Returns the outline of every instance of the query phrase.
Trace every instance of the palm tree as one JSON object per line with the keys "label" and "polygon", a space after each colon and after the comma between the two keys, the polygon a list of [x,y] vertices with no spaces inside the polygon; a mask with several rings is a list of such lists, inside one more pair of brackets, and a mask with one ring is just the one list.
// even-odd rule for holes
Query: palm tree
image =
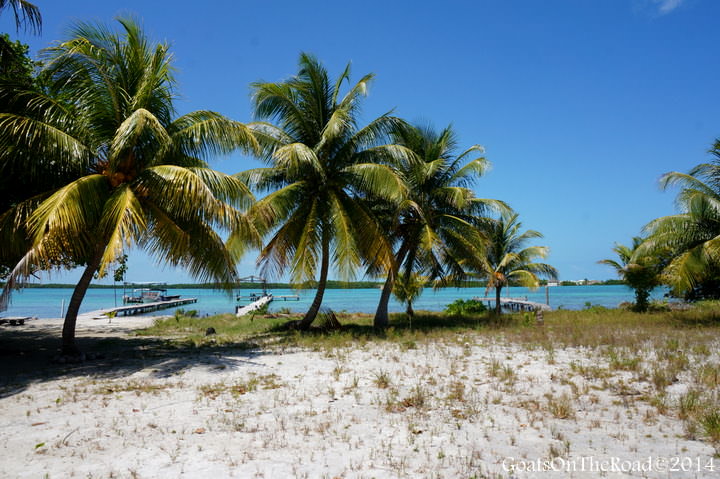
{"label": "palm tree", "polygon": [[648,308],[648,299],[653,288],[659,284],[659,274],[658,262],[640,254],[639,249],[643,242],[643,238],[635,236],[632,240],[632,247],[616,244],[613,250],[617,255],[619,260],[605,259],[597,262],[614,268],[619,276],[626,281],[629,286],[635,290],[635,305],[634,309],[639,312],[645,312]]}
{"label": "palm tree", "polygon": [[282,83],[253,83],[255,114],[261,120],[274,120],[275,124],[260,122],[249,125],[263,148],[263,157],[269,167],[250,170],[238,175],[259,190],[272,192],[258,202],[252,210],[259,229],[273,234],[260,254],[258,262],[266,274],[281,274],[289,267],[291,282],[298,284],[313,282],[318,269],[317,289],[312,305],[296,327],[307,329],[316,317],[322,301],[331,263],[344,279],[351,278],[358,266],[371,263],[387,268],[392,262],[391,248],[364,200],[369,195],[398,201],[405,193],[404,184],[391,168],[378,162],[400,159],[406,155],[403,148],[382,143],[386,133],[401,122],[387,113],[359,129],[357,118],[361,96],[365,95],[373,74],[367,74],[342,95],[341,85],[351,77],[349,65],[333,83],[323,66],[312,56],[301,53],[298,74]]}
{"label": "palm tree", "polygon": [[518,220],[518,213],[504,212],[499,219],[488,223],[485,230],[489,240],[485,253],[480,259],[478,267],[481,273],[487,277],[487,290],[494,288],[496,295],[496,314],[501,314],[501,291],[511,280],[525,287],[535,288],[539,286],[539,276],[544,276],[550,279],[557,279],[557,270],[548,264],[535,262],[536,259],[544,259],[549,253],[549,249],[544,246],[525,246],[529,240],[536,238],[542,238],[542,234],[534,230],[521,231],[522,225]]}
{"label": "palm tree", "polygon": [[701,295],[708,294],[714,297],[718,295],[718,288],[702,288],[708,285],[717,285],[720,262],[720,139],[716,141],[710,152],[715,158],[710,162],[697,165],[687,174],[672,172],[666,174],[660,179],[663,190],[673,186],[680,186],[681,190],[676,200],[681,213],[659,218],[646,225],[644,230],[647,234],[647,239],[640,248],[642,254],[657,255],[659,251],[671,258],[663,273],[664,280],[676,291],[692,297],[695,289],[707,289]]}
{"label": "palm tree", "polygon": [[427,280],[427,278],[415,273],[408,276],[404,274],[399,274],[394,284],[392,293],[399,302],[406,304],[406,315],[411,319],[414,315],[412,304],[422,293],[424,287]]}
{"label": "palm tree", "polygon": [[469,186],[487,170],[489,163],[480,155],[483,151],[482,147],[475,145],[456,156],[457,140],[450,126],[438,133],[427,127],[401,125],[392,132],[393,141],[415,153],[395,165],[407,184],[408,198],[397,206],[390,204],[380,206],[387,230],[391,232],[393,241],[398,246],[395,255],[395,268],[388,271],[374,319],[374,327],[385,328],[388,324],[388,303],[393,286],[401,268],[407,278],[415,273],[422,274],[441,285],[453,279],[461,279],[465,273],[462,263],[466,257],[481,255],[482,236],[477,226],[479,215],[489,208],[505,208],[502,202],[477,198]]}
{"label": "palm tree", "polygon": [[[23,92],[28,114],[0,113],[0,162],[14,161],[14,151],[36,169],[33,174],[51,173],[53,169],[75,176],[65,185],[23,202],[2,215],[0,225],[3,240],[19,242],[14,225],[26,225],[32,245],[13,271],[4,292],[5,304],[11,287],[36,268],[51,265],[65,257],[86,266],[70,300],[63,328],[63,354],[78,355],[74,337],[78,309],[95,272],[101,274],[133,244],[145,248],[159,260],[187,267],[192,275],[201,280],[211,279],[228,286],[234,282],[237,254],[227,248],[215,228],[238,231],[243,220],[238,208],[248,207],[253,195],[239,179],[210,170],[203,159],[255,143],[248,128],[211,111],[197,111],[175,118],[173,106],[175,87],[168,45],[150,43],[134,19],[120,18],[120,34],[103,25],[76,24],[70,39],[46,50],[44,72],[48,86],[45,93]],[[235,245],[240,244],[239,238],[231,238]]]}

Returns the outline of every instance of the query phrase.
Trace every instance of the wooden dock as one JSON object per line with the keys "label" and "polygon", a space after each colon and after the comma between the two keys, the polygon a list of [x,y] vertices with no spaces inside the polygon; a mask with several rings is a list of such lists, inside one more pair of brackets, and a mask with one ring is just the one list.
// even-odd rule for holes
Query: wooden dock
{"label": "wooden dock", "polygon": [[25,325],[25,321],[28,321],[32,319],[31,317],[7,317],[5,318],[0,318],[0,325],[4,325],[7,324],[11,326]]}
{"label": "wooden dock", "polygon": [[268,304],[273,301],[273,295],[269,294],[261,297],[255,301],[245,306],[236,306],[236,316],[240,317],[247,314],[257,310]]}
{"label": "wooden dock", "polygon": [[273,295],[273,300],[278,301],[299,301],[300,297],[299,295],[284,295],[276,296],[278,295]]}
{"label": "wooden dock", "polygon": [[[528,301],[527,298],[517,298],[501,297],[500,300],[501,306],[506,307],[514,311],[534,311],[538,310],[545,311],[551,311],[551,307],[547,304]],[[496,297],[476,297],[472,300],[480,301],[488,304],[488,308],[490,309],[490,303],[496,303]]]}
{"label": "wooden dock", "polygon": [[192,304],[197,302],[197,298],[186,298],[180,299],[147,303],[140,303],[94,311],[87,313],[83,313],[83,316],[88,316],[95,319],[106,318],[115,313],[116,316],[131,316],[175,307],[188,304]]}

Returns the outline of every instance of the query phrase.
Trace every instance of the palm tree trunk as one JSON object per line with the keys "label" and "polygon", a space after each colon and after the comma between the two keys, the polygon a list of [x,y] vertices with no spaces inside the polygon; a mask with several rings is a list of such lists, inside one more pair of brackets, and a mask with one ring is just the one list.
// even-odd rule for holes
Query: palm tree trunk
{"label": "palm tree trunk", "polygon": [[636,300],[635,303],[635,307],[636,311],[641,312],[647,312],[649,304],[648,302],[649,294],[650,294],[649,290],[640,288],[635,290],[635,296]]}
{"label": "palm tree trunk", "polygon": [[401,246],[396,255],[396,264],[389,272],[383,287],[379,303],[375,314],[373,326],[378,329],[387,329],[389,321],[388,314],[388,306],[390,297],[400,265],[407,254],[409,247],[408,242],[404,241]]}
{"label": "palm tree trunk", "polygon": [[495,287],[496,291],[496,314],[499,315],[501,314],[501,293],[502,285],[500,285]]}
{"label": "palm tree trunk", "polygon": [[393,271],[389,271],[381,293],[380,300],[375,315],[373,324],[374,328],[380,329],[384,329],[388,327],[389,318],[388,317],[388,306],[391,293],[394,285],[394,281],[396,273]]}
{"label": "palm tree trunk", "polygon": [[301,330],[308,330],[310,326],[315,319],[319,311],[326,287],[328,273],[329,271],[329,247],[330,239],[329,234],[325,231],[322,232],[322,252],[320,276],[317,289],[316,294],[310,308],[301,321],[297,324],[297,328]]}
{"label": "palm tree trunk", "polygon": [[414,316],[414,312],[411,301],[408,301],[407,303],[406,312],[407,316],[412,317]]}
{"label": "palm tree trunk", "polygon": [[78,312],[87,290],[92,280],[93,276],[98,269],[105,249],[104,245],[98,246],[93,256],[88,263],[81,277],[74,290],[70,300],[64,321],[62,333],[62,355],[67,356],[79,356],[80,352],[75,341],[75,332]]}

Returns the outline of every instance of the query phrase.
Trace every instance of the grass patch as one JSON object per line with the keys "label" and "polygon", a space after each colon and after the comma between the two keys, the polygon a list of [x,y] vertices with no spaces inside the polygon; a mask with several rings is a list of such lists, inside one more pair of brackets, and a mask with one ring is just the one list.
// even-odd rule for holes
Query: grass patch
{"label": "grass patch", "polygon": [[[612,370],[638,370],[640,358],[629,355],[625,351],[634,351],[640,343],[657,350],[660,358],[672,365],[674,370],[688,367],[687,351],[695,350],[701,352],[714,350],[712,343],[720,331],[720,305],[710,309],[706,303],[702,307],[689,310],[641,314],[623,310],[583,311],[562,310],[545,313],[545,323],[542,328],[526,323],[522,314],[508,314],[496,317],[489,313],[483,316],[455,316],[442,313],[418,312],[411,327],[403,314],[390,315],[390,327],[383,331],[375,330],[372,325],[373,316],[369,314],[338,313],[337,317],[342,326],[339,330],[329,331],[314,330],[303,332],[284,330],[283,325],[289,320],[298,319],[301,315],[278,318],[271,315],[237,318],[231,314],[202,318],[178,317],[159,320],[151,327],[136,332],[141,336],[161,336],[180,346],[230,346],[247,348],[274,345],[272,344],[322,350],[375,342],[394,342],[403,350],[414,349],[425,342],[437,339],[458,342],[466,332],[549,350],[568,347],[606,348]],[[708,371],[706,380],[711,383],[715,382],[715,373]],[[215,328],[216,334],[206,337],[206,329]]]}

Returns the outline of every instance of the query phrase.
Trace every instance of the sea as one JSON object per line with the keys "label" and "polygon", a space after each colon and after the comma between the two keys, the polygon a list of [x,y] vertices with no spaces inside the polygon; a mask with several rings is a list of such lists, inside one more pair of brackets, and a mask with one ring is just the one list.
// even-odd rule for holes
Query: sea
{"label": "sea", "polygon": [[[583,286],[569,286],[543,287],[535,290],[519,287],[503,288],[502,297],[524,298],[532,302],[544,303],[548,300],[552,309],[561,309],[579,310],[591,305],[613,308],[624,302],[633,301],[634,291],[624,285],[587,285]],[[71,288],[27,288],[13,293],[8,310],[0,313],[0,317],[10,317],[25,316],[41,318],[63,318],[72,293]],[[248,295],[259,290],[247,289],[237,290],[231,294],[208,289],[169,289],[168,294],[179,294],[183,298],[196,298],[198,303],[179,306],[187,310],[196,310],[199,316],[233,313],[237,304],[246,305],[249,301],[237,302],[236,294]],[[326,289],[322,306],[337,312],[351,312],[374,313],[381,293],[380,289]],[[485,296],[485,288],[446,288],[438,290],[426,288],[413,304],[414,310],[441,311],[449,304],[458,299],[469,299]],[[81,313],[122,306],[123,291],[120,287],[116,289],[89,289],[80,308]],[[274,289],[269,291],[276,297],[298,295],[300,300],[284,301],[277,299],[271,303],[269,311],[287,310],[299,313],[308,309],[314,297],[315,290]],[[389,305],[390,312],[401,312],[405,310],[405,306],[392,298]],[[652,292],[651,299],[663,299],[666,289],[658,288]],[[151,315],[172,315],[175,309],[147,313]],[[494,298],[494,290],[487,293]]]}

